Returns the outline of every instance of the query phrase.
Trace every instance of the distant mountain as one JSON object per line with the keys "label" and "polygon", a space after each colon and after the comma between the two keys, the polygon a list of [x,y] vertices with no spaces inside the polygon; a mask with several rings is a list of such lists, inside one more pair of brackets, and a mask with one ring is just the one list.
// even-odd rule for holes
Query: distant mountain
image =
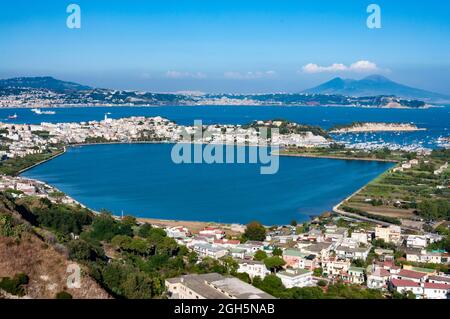
{"label": "distant mountain", "polygon": [[304,91],[301,93],[316,94],[337,94],[347,96],[351,96],[360,97],[365,96],[394,95],[398,97],[412,99],[418,99],[430,101],[450,101],[450,96],[445,96],[445,95],[415,88],[404,85],[394,82],[383,76],[379,75],[372,75],[360,80],[344,79],[337,77],[316,87]]}
{"label": "distant mountain", "polygon": [[59,92],[76,91],[90,90],[92,88],[88,86],[82,85],[76,83],[63,81],[56,79],[52,77],[47,76],[45,77],[22,77],[0,80],[0,88],[27,88],[42,89],[46,89]]}

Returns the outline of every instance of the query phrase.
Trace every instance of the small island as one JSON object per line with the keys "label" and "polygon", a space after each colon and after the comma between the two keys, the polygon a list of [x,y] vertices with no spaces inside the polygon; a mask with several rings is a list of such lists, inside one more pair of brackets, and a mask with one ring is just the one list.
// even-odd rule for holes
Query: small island
{"label": "small island", "polygon": [[424,128],[420,128],[413,124],[407,123],[381,123],[359,122],[355,122],[349,125],[342,125],[333,127],[329,132],[337,134],[346,133],[352,133],[375,132],[405,132],[418,131],[427,130]]}

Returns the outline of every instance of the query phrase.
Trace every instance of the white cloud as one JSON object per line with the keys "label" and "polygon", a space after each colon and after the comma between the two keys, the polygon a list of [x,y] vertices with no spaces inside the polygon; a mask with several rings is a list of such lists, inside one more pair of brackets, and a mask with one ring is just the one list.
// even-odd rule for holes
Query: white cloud
{"label": "white cloud", "polygon": [[272,70],[268,70],[270,71],[257,71],[253,72],[251,71],[243,73],[239,72],[225,72],[224,75],[225,78],[230,79],[246,80],[255,79],[268,78],[276,76],[276,72]]}
{"label": "white cloud", "polygon": [[365,60],[361,60],[354,63],[350,66],[350,70],[358,72],[368,72],[377,71],[378,69],[377,65],[375,63]]}
{"label": "white cloud", "polygon": [[331,73],[336,72],[370,72],[379,71],[379,69],[375,63],[365,60],[360,60],[348,66],[344,64],[340,63],[335,63],[329,66],[321,66],[317,64],[310,63],[302,67],[302,71],[300,72],[307,73],[320,73],[327,72]]}
{"label": "white cloud", "polygon": [[182,72],[170,70],[171,71],[167,71],[165,75],[167,78],[178,79],[192,78],[195,79],[204,79],[207,77],[205,73],[199,72],[192,73],[190,72]]}

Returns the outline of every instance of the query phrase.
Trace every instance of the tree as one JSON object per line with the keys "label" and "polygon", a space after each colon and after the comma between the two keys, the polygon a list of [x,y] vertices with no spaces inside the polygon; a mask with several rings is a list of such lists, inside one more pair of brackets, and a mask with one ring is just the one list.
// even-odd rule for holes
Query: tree
{"label": "tree", "polygon": [[323,270],[320,266],[319,268],[315,268],[313,272],[313,275],[316,277],[322,277],[323,271]]}
{"label": "tree", "polygon": [[284,293],[280,296],[281,298],[292,299],[321,299],[325,298],[325,296],[323,290],[319,287],[305,287],[303,288],[295,287],[290,289],[289,289]]}
{"label": "tree", "polygon": [[16,275],[12,278],[7,277],[1,278],[0,279],[0,288],[13,295],[16,295],[21,297],[25,295],[25,287],[23,287],[29,283],[29,278],[26,274],[20,273]]}
{"label": "tree", "polygon": [[280,247],[275,247],[277,248],[274,248],[272,252],[273,256],[282,256],[283,252],[282,249],[278,248]]}
{"label": "tree", "polygon": [[296,220],[295,219],[291,221],[290,225],[294,227],[296,227],[298,224]]}
{"label": "tree", "polygon": [[132,216],[126,215],[128,216],[124,216],[121,220],[122,224],[127,225],[129,225],[131,227],[135,226],[137,222],[136,218],[133,216]]}
{"label": "tree", "polygon": [[143,238],[149,237],[151,230],[152,230],[152,226],[150,224],[144,223],[138,230],[138,235],[141,237],[145,237]]}
{"label": "tree", "polygon": [[262,290],[276,297],[280,295],[285,289],[280,278],[273,274],[268,274],[262,281],[259,277],[255,277],[253,281],[253,285]]}
{"label": "tree", "polygon": [[277,256],[273,256],[275,257],[269,257],[264,260],[264,262],[267,268],[273,272],[275,272],[280,269],[285,265],[285,261],[281,258]]}
{"label": "tree", "polygon": [[228,273],[231,274],[236,274],[237,270],[239,267],[238,263],[230,256],[224,256],[226,257],[222,257],[221,260],[222,264],[226,267]]}
{"label": "tree", "polygon": [[352,265],[356,267],[364,267],[365,265],[365,261],[361,259],[356,259],[352,260]]}
{"label": "tree", "polygon": [[72,240],[67,244],[69,257],[71,260],[80,261],[94,261],[98,259],[105,259],[105,254],[102,248],[96,247],[85,241],[80,239],[81,240]]}
{"label": "tree", "polygon": [[244,236],[247,240],[262,241],[265,239],[266,235],[266,228],[260,223],[256,221],[255,221],[248,224],[245,231]]}
{"label": "tree", "polygon": [[254,254],[253,259],[258,261],[262,261],[268,257],[266,252],[262,250],[259,250]]}
{"label": "tree", "polygon": [[73,299],[73,296],[69,293],[65,291],[61,291],[57,293],[55,297],[57,299]]}

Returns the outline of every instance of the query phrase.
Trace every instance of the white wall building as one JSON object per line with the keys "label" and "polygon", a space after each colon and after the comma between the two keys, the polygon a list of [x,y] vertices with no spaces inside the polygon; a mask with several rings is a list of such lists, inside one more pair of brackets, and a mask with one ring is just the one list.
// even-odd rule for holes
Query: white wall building
{"label": "white wall building", "polygon": [[246,273],[251,277],[249,278],[260,277],[262,280],[266,275],[270,274],[270,272],[266,267],[264,263],[260,261],[250,260],[237,260],[239,268],[237,270],[238,273]]}
{"label": "white wall building", "polygon": [[313,272],[305,269],[287,269],[287,270],[279,272],[276,274],[281,280],[283,284],[286,288],[299,287],[305,287],[313,285],[312,276]]}

